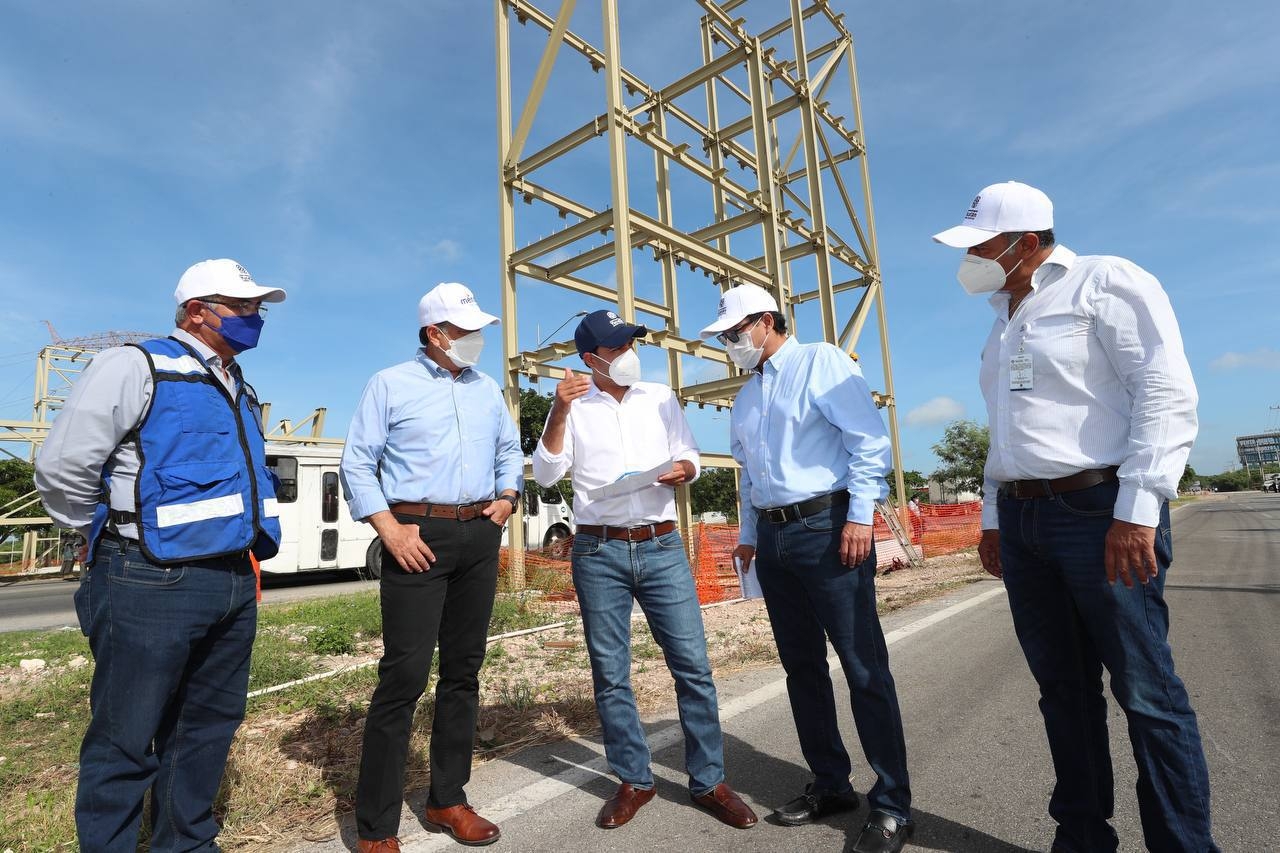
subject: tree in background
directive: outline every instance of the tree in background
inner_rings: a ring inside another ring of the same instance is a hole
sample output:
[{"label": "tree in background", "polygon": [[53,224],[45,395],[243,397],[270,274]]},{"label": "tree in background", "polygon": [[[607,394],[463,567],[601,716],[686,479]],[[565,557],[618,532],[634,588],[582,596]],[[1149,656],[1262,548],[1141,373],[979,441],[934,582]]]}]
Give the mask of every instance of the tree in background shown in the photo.
[{"label": "tree in background", "polygon": [[983,473],[990,440],[988,428],[969,420],[957,420],[946,426],[942,440],[931,448],[943,464],[931,476],[937,481],[950,484],[956,491],[979,491],[983,481]]},{"label": "tree in background", "polygon": [[1188,464],[1184,467],[1184,472],[1177,486],[1179,492],[1190,490],[1196,482],[1200,480],[1200,476],[1196,472],[1193,467]]},{"label": "tree in background", "polygon": [[551,394],[541,394],[534,390],[526,388],[521,390],[519,398],[520,409],[519,428],[522,452],[527,456],[531,456],[536,448],[551,407],[553,399]]},{"label": "tree in background", "polygon": [[737,522],[738,502],[733,470],[728,468],[705,468],[698,479],[691,486],[691,494],[692,512],[696,515],[706,512],[717,511],[723,513],[730,522]]},{"label": "tree in background", "polygon": [[[44,516],[45,510],[38,499],[30,500],[26,506],[20,506],[20,502],[9,507],[9,504],[34,492],[34,468],[32,464],[18,459],[5,459],[0,462],[0,513],[25,518]],[[34,528],[11,526],[0,529],[0,546],[13,539],[21,539],[23,533]]]},{"label": "tree in background", "polygon": [[[521,448],[525,456],[531,456],[537,446],[553,401],[552,394],[540,394],[535,390],[527,388],[520,391],[520,409],[519,428]],[[563,479],[548,489],[542,489],[532,480],[526,481],[525,488],[539,489],[543,497],[549,492],[557,492],[572,508],[573,502],[573,490],[569,479]]]},{"label": "tree in background", "polygon": [[[904,470],[903,475],[904,485],[907,492],[907,501],[914,495],[919,500],[927,501],[928,497],[927,492],[928,480],[921,472],[913,470]],[[890,490],[890,494],[894,494],[895,484],[895,475],[894,470],[890,469],[885,478]]]}]

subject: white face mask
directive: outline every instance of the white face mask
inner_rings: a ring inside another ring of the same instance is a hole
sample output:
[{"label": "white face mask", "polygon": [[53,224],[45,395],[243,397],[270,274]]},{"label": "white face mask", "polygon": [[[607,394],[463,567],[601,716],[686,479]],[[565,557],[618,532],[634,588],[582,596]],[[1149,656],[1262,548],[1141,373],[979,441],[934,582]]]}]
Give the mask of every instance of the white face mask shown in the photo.
[{"label": "white face mask", "polygon": [[752,333],[759,320],[740,333],[737,341],[731,341],[726,344],[726,352],[731,361],[742,370],[753,370],[758,366],[763,355],[764,345],[755,345]]},{"label": "white face mask", "polygon": [[[1021,260],[1007,274],[996,259],[989,259],[966,253],[962,258],[957,274],[957,278],[967,293],[973,295],[995,292],[1004,287],[1008,276],[1022,264]],[[1002,257],[1019,244],[1016,241],[997,257]]]},{"label": "white face mask", "polygon": [[[641,366],[638,356],[633,349],[629,349],[614,358],[612,362],[607,362],[608,368],[606,376],[619,386],[628,387],[641,380]],[[602,373],[598,368],[593,367],[593,372]],[[605,361],[597,355],[596,360]]]},{"label": "white face mask", "polygon": [[484,344],[483,330],[476,330],[457,339],[451,340],[449,348],[444,351],[448,358],[459,368],[473,367],[478,363]]}]

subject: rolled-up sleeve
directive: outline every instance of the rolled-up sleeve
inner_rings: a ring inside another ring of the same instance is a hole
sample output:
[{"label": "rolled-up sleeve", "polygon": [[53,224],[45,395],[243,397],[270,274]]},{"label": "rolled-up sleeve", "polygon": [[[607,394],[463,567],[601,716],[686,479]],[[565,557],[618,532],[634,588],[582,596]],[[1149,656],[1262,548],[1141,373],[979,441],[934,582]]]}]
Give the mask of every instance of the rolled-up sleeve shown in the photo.
[{"label": "rolled-up sleeve", "polygon": [[1198,429],[1196,386],[1185,354],[1178,324],[1167,295],[1154,277],[1134,265],[1114,264],[1098,286],[1094,307],[1098,338],[1132,399],[1128,442],[1118,474],[1120,485],[1114,512],[1114,518],[1154,528],[1158,523],[1162,503],[1177,496],[1177,488]]},{"label": "rolled-up sleeve", "polygon": [[58,526],[86,530],[90,525],[97,507],[102,500],[102,479],[104,467],[119,444],[138,424],[150,403],[152,382],[145,354],[135,347],[118,347],[97,354],[74,385],[65,404],[55,419],[35,461],[34,484],[49,515]]},{"label": "rolled-up sleeve", "polygon": [[673,391],[662,403],[661,408],[662,418],[667,428],[669,450],[673,461],[688,461],[694,466],[695,474],[688,482],[693,483],[701,475],[700,451],[692,434],[682,407]]},{"label": "rolled-up sleeve", "polygon": [[532,466],[535,481],[541,486],[548,487],[564,478],[573,466],[573,454],[574,440],[572,411],[571,409],[565,424],[562,451],[556,454],[549,452],[540,438],[532,457]]},{"label": "rolled-up sleeve", "polygon": [[378,477],[378,468],[387,443],[389,418],[387,388],[381,376],[374,376],[366,386],[351,421],[345,443],[340,465],[340,475],[351,516],[356,519],[362,520],[389,508]]}]

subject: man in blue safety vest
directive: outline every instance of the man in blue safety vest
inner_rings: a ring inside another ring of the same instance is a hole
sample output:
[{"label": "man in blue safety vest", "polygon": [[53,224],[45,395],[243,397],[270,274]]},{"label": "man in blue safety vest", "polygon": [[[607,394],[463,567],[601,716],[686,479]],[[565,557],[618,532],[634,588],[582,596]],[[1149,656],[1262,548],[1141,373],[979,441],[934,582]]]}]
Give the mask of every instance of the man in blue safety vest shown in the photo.
[{"label": "man in blue safety vest", "polygon": [[89,639],[96,666],[91,686],[91,718],[81,747],[76,819],[81,850],[136,851],[145,795],[151,789],[152,850],[216,849],[218,828],[212,809],[234,734],[244,716],[252,645],[256,631],[256,584],[250,556],[266,560],[278,551],[280,531],[273,478],[266,466],[260,407],[235,358],[258,343],[266,302],[283,302],[285,291],[258,285],[241,264],[223,259],[199,262],[184,273],[175,291],[177,328],[168,337],[101,351],[75,384],[36,461],[35,485],[56,524],[79,531],[87,541],[86,571],[75,599],[80,626]]}]

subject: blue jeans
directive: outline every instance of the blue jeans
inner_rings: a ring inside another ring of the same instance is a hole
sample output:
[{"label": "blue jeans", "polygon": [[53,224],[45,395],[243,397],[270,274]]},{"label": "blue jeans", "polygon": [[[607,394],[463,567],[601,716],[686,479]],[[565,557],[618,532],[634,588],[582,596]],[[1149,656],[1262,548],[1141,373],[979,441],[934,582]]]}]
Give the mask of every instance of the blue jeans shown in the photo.
[{"label": "blue jeans", "polygon": [[851,760],[840,735],[826,644],[829,639],[841,663],[849,689],[855,725],[865,757],[877,778],[867,797],[870,806],[903,821],[909,821],[911,800],[903,727],[885,641],[876,610],[874,551],[855,568],[842,565],[839,555],[839,543],[847,511],[847,499],[838,499],[827,509],[795,521],[777,524],[758,520],[756,566],[780,659],[787,674],[787,690],[802,752],[815,777],[815,790],[837,794],[850,791]]},{"label": "blue jeans", "polygon": [[675,683],[679,716],[685,739],[685,758],[690,790],[695,796],[708,792],[724,780],[723,743],[718,707],[695,585],[680,534],[676,531],[641,543],[606,539],[581,533],[575,535],[572,552],[572,568],[592,670],[595,698],[610,768],[623,781],[641,789],[654,787],[650,755],[631,685],[631,617],[633,601],[640,603]]},{"label": "blue jeans", "polygon": [[216,851],[219,828],[212,811],[233,736],[244,716],[251,651],[256,632],[255,576],[247,558],[230,558],[164,566],[150,563],[135,545],[104,538],[75,597],[81,628],[88,637],[96,665],[91,686],[91,718],[81,747],[76,819],[81,850],[94,851],[136,851],[144,798],[149,788],[152,794],[152,851]]},{"label": "blue jeans", "polygon": [[1152,851],[1217,851],[1210,829],[1209,781],[1199,730],[1186,690],[1176,674],[1168,639],[1169,615],[1162,591],[1173,554],[1168,506],[1163,506],[1154,542],[1159,574],[1147,584],[1108,583],[1104,566],[1104,540],[1110,526],[1119,484],[1112,482],[1048,498],[1022,499],[999,498],[1000,560],[1016,632],[1041,695],[1040,702],[1057,780],[1048,811],[1058,824],[1055,847],[1074,853],[1117,850],[1118,838],[1109,823],[1115,799],[1101,671],[1107,668],[1114,697],[1124,711],[1138,771],[1137,795],[1146,845]]}]

